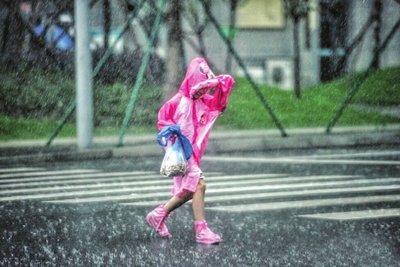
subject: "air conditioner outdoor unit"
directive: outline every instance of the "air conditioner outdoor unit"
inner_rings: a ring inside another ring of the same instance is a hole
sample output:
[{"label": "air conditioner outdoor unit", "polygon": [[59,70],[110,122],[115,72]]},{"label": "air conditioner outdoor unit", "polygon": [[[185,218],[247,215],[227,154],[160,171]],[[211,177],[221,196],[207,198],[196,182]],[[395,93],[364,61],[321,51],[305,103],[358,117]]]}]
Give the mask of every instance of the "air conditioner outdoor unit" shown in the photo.
[{"label": "air conditioner outdoor unit", "polygon": [[286,90],[292,90],[294,87],[294,78],[293,61],[289,59],[271,59],[265,61],[266,69],[266,76],[267,84],[276,87]]},{"label": "air conditioner outdoor unit", "polygon": [[[262,65],[260,66],[247,66],[247,70],[252,79],[257,83],[261,83],[264,84],[265,82],[265,69]],[[245,77],[245,75],[242,69],[239,69],[236,74],[237,75],[240,77]]]}]

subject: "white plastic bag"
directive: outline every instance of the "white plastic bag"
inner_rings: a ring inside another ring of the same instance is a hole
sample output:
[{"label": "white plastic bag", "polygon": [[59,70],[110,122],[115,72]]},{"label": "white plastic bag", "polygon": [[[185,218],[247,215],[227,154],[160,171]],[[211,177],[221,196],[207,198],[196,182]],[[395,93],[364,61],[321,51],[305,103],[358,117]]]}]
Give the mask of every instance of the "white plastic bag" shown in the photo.
[{"label": "white plastic bag", "polygon": [[185,160],[185,155],[179,138],[176,138],[174,143],[171,144],[171,141],[169,141],[165,149],[165,153],[164,158],[162,162],[160,170],[160,174],[167,177],[181,176],[185,175],[188,168],[188,163],[186,159]]}]

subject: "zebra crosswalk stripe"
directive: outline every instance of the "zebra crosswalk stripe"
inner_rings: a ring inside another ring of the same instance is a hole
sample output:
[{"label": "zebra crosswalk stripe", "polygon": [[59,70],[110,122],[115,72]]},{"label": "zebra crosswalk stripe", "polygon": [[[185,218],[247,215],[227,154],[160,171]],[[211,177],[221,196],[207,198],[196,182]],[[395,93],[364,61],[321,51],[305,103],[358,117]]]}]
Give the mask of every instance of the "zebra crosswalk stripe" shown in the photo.
[{"label": "zebra crosswalk stripe", "polygon": [[59,180],[65,180],[67,181],[80,179],[85,178],[108,177],[123,177],[127,176],[132,177],[136,177],[136,179],[148,179],[152,178],[153,179],[159,177],[159,175],[148,176],[144,177],[139,175],[147,175],[154,172],[117,172],[113,173],[93,172],[87,172],[74,174],[60,175],[53,176],[51,173],[47,172],[40,176],[34,177],[22,177],[7,179],[0,179],[0,187],[4,184],[8,185],[13,183],[18,184],[29,182],[43,182]]},{"label": "zebra crosswalk stripe", "polygon": [[[148,172],[146,173],[142,172],[138,173],[132,172],[119,172],[115,173],[98,173],[90,175],[66,176],[55,176],[53,180],[51,176],[44,179],[33,180],[35,181],[25,179],[21,181],[21,179],[13,179],[12,181],[8,180],[9,183],[0,184],[0,188],[15,188],[24,187],[57,185],[86,184],[90,184],[94,182],[98,183],[103,182],[115,182],[138,181],[143,181],[144,183],[148,183],[152,184],[154,182],[156,183],[166,181],[170,183],[171,179],[169,178],[160,178],[160,175],[152,172]],[[248,178],[258,178],[281,177],[286,177],[286,174],[264,174],[260,175],[242,175],[230,176],[230,180]],[[218,180],[222,180],[226,179],[226,176],[216,176],[212,177],[212,181]],[[144,182],[145,181],[151,181],[149,182]]]},{"label": "zebra crosswalk stripe", "polygon": [[74,169],[72,170],[67,170],[51,171],[39,172],[33,171],[35,172],[14,173],[0,174],[0,179],[6,178],[19,177],[28,177],[39,176],[57,174],[68,174],[87,173],[91,173],[98,172],[98,170],[88,170],[84,169],[82,170],[78,169]]},{"label": "zebra crosswalk stripe", "polygon": [[[268,180],[264,181],[258,179],[241,181],[240,183],[237,181],[232,181],[214,182],[209,184],[209,193],[215,193],[230,192],[234,191],[238,192],[243,191],[258,191],[262,189],[271,191],[276,190],[299,188],[312,188],[326,186],[337,186],[339,185],[344,186],[367,185],[394,182],[399,182],[400,178],[385,178],[383,179],[356,179],[348,181],[313,182],[285,184],[268,184]],[[111,186],[118,188],[101,187],[102,189],[87,190],[81,191],[72,191],[64,192],[68,187],[64,187],[60,189],[54,188],[49,189],[50,193],[37,193],[41,190],[39,189],[33,193],[35,194],[27,195],[22,194],[20,195],[8,196],[0,197],[0,201],[4,201],[38,199],[43,199],[67,197],[73,197],[90,195],[94,195],[114,193],[126,193],[149,192],[147,193],[156,192],[162,190],[166,191],[170,189],[170,185],[157,185],[133,187],[123,187],[116,185]],[[12,189],[7,191],[2,191],[4,194],[11,193]],[[78,188],[81,189],[86,189],[90,186],[88,184],[87,188]],[[61,191],[56,193],[53,191]]]},{"label": "zebra crosswalk stripe", "polygon": [[[14,186],[7,186],[12,188],[0,191],[0,195],[3,195],[19,193],[33,193],[51,191],[57,191],[79,189],[87,189],[126,186],[132,186],[136,185],[140,186],[147,185],[159,185],[164,184],[168,186],[171,184],[171,179],[165,179],[159,180],[154,179],[147,181],[116,181],[114,177],[111,183],[100,183],[100,179],[91,182],[97,182],[96,184],[70,185],[70,182],[59,183],[54,184],[58,186],[34,188],[26,188],[14,189]],[[213,177],[210,182],[211,185],[223,185],[215,182],[226,180],[231,181],[245,178],[249,178],[242,181],[231,182],[235,185],[240,185],[242,184],[247,185],[260,183],[264,184],[267,183],[282,182],[284,183],[298,181],[311,181],[327,179],[344,179],[355,178],[358,176],[320,176],[298,177],[292,177],[284,179],[279,178],[271,179],[264,179],[269,177],[284,177],[281,175],[257,175],[249,176],[238,175],[236,176],[221,176]],[[16,184],[18,188],[25,184]],[[229,185],[229,182],[222,184],[225,185]],[[0,188],[8,188],[4,186],[0,186]],[[149,176],[155,178],[160,176]],[[30,185],[28,182],[24,186]],[[146,178],[146,175],[141,177]],[[50,185],[48,182],[46,185]],[[263,179],[261,182],[260,179]]]},{"label": "zebra crosswalk stripe", "polygon": [[235,213],[240,212],[270,211],[276,210],[291,209],[308,208],[312,208],[330,206],[339,206],[355,204],[380,203],[378,202],[395,202],[400,201],[400,194],[392,194],[394,195],[375,196],[353,197],[346,197],[323,199],[319,199],[296,201],[273,202],[265,203],[255,203],[244,205],[231,205],[214,207],[210,207],[209,210],[227,211]]},{"label": "zebra crosswalk stripe", "polygon": [[[386,203],[395,203],[400,201],[400,194],[395,194],[400,191],[400,177],[382,177],[368,178],[358,175],[334,175],[292,176],[282,173],[239,174],[233,175],[215,173],[206,177],[207,187],[206,202],[210,204],[209,210],[240,213],[245,212],[284,210],[298,210],[306,208],[316,208],[330,206],[348,206],[361,204]],[[98,170],[58,170],[48,171],[42,168],[5,168],[0,170],[0,201],[36,200],[50,203],[65,204],[71,204],[114,201],[122,205],[135,207],[142,206],[154,206],[168,199],[172,182],[171,178],[165,178],[154,172],[144,171],[120,172],[105,172]],[[301,214],[297,216],[309,219],[329,219],[340,218],[344,220],[374,218],[396,217],[400,216],[398,208],[391,208],[372,212],[363,211],[327,213]],[[349,196],[349,194],[364,194],[360,196]]]},{"label": "zebra crosswalk stripe", "polygon": [[[159,185],[163,183],[158,181],[152,185],[138,186],[136,187],[131,185],[138,185],[138,183],[133,184],[131,183],[129,184],[133,187],[123,187],[128,184],[118,183],[106,186],[104,185],[99,186],[95,185],[87,185],[83,187],[70,187],[73,189],[86,189],[95,188],[94,190],[72,191],[64,192],[69,188],[66,186],[61,188],[57,187],[53,188],[43,188],[31,189],[27,190],[23,189],[26,193],[34,193],[27,195],[21,194],[17,195],[0,197],[0,201],[26,200],[35,199],[44,199],[66,197],[73,197],[91,195],[96,195],[116,193],[131,193],[147,191],[148,192],[167,191],[171,188],[170,181],[166,181],[167,185]],[[212,184],[222,186],[234,185],[238,183],[237,181],[226,181],[222,182],[217,182]],[[250,184],[259,184],[261,180],[257,179],[255,180],[251,180],[241,181],[241,183]],[[3,194],[11,194],[14,192],[21,193],[25,193],[23,192],[18,192],[18,190],[5,190],[0,192]],[[45,192],[49,190],[49,193],[37,193],[40,192]]]},{"label": "zebra crosswalk stripe", "polygon": [[324,213],[308,214],[296,215],[299,217],[315,219],[336,220],[340,221],[347,220],[353,220],[372,219],[381,218],[400,217],[400,208],[390,208],[388,209],[374,209],[364,210],[350,211],[338,212]]},{"label": "zebra crosswalk stripe", "polygon": [[[259,199],[268,200],[285,197],[313,196],[317,196],[332,195],[339,193],[356,193],[377,192],[381,192],[393,190],[400,190],[400,185],[388,185],[384,186],[370,186],[358,188],[341,188],[319,189],[313,190],[291,191],[270,192],[266,193],[241,194],[237,194],[217,196],[206,197],[206,203],[217,203],[233,201],[242,200],[255,200]],[[122,205],[133,206],[153,206],[160,203],[160,201],[145,201],[142,200],[138,201],[121,203]]]},{"label": "zebra crosswalk stripe", "polygon": [[372,152],[367,151],[367,152],[350,153],[342,154],[344,153],[334,154],[325,154],[309,155],[291,156],[290,158],[294,159],[298,158],[307,159],[328,159],[337,158],[341,159],[350,158],[365,158],[381,156],[395,156],[400,155],[400,151],[370,151]]},{"label": "zebra crosswalk stripe", "polygon": [[44,168],[40,168],[24,167],[18,167],[14,168],[0,168],[0,173],[22,172],[31,171],[40,171],[45,170]]},{"label": "zebra crosswalk stripe", "polygon": [[244,163],[242,162],[257,163],[281,163],[304,164],[313,164],[336,165],[341,164],[350,165],[400,165],[400,161],[392,160],[364,160],[342,159],[336,159],[308,158],[294,157],[272,158],[261,158],[257,157],[253,158],[249,157],[230,157],[212,156],[208,156],[202,159],[206,161],[219,162],[237,162]]},{"label": "zebra crosswalk stripe", "polygon": [[[12,188],[0,191],[0,195],[3,195],[19,193],[31,193],[51,191],[57,191],[79,189],[90,189],[97,188],[134,186],[153,185],[157,185],[164,184],[168,185],[172,184],[171,179],[153,179],[155,178],[159,178],[160,175],[151,175],[147,176],[133,177],[137,180],[141,178],[146,179],[145,181],[127,181],[122,180],[116,181],[116,179],[108,179],[109,183],[100,183],[101,179],[92,180],[88,180],[90,184],[76,185],[71,185],[69,181],[61,183],[59,182],[55,184],[56,186],[49,187],[31,188],[26,188],[14,189],[14,186],[7,186]],[[282,177],[282,175],[269,175],[263,174],[259,175],[250,176],[246,175],[228,176],[218,176],[212,178],[212,182],[218,181],[229,180],[236,180],[246,178],[251,178],[244,181],[239,181],[235,184],[249,184],[256,183],[255,180],[264,179],[270,177]],[[23,185],[27,186],[32,184],[27,183],[23,184],[13,184],[19,187]],[[147,180],[148,177],[154,178],[150,180]],[[0,188],[6,188],[6,186],[1,186]],[[97,182],[94,185],[93,182]],[[45,184],[49,186],[49,183]],[[273,181],[275,180],[271,179]]]}]

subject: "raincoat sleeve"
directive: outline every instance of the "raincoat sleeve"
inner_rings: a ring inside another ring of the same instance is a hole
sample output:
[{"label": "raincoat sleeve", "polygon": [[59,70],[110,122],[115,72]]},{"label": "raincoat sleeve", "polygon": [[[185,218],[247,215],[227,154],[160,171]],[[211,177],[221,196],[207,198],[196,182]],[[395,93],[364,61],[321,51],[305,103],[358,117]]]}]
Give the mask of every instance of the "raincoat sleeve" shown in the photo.
[{"label": "raincoat sleeve", "polygon": [[203,94],[207,94],[207,93],[211,88],[215,87],[219,84],[219,80],[215,78],[211,79],[209,79],[202,82],[198,83],[191,88],[190,93],[190,98],[194,98],[193,97],[198,91],[202,89],[206,89],[207,90],[203,92]]},{"label": "raincoat sleeve", "polygon": [[166,126],[176,125],[177,123],[178,122],[174,121],[174,115],[177,108],[177,103],[174,102],[176,101],[169,101],[165,103],[164,103],[162,107],[160,109],[158,113],[158,115],[157,128],[160,130]]},{"label": "raincoat sleeve", "polygon": [[215,78],[219,81],[218,82],[217,86],[215,87],[215,91],[213,95],[206,95],[208,96],[204,100],[209,107],[211,107],[216,110],[223,111],[224,111],[227,105],[229,95],[230,95],[232,89],[235,82],[232,76],[228,75],[220,75]]}]

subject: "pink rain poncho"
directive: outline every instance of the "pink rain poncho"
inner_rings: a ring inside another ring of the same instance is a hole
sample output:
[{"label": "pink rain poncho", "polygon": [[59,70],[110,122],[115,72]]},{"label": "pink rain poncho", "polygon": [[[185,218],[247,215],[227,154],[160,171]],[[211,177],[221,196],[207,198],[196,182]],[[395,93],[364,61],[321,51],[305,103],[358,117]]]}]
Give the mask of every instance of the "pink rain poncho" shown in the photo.
[{"label": "pink rain poncho", "polygon": [[[218,117],[226,107],[229,95],[235,82],[233,78],[229,75],[219,75],[213,78],[209,78],[210,69],[205,59],[201,58],[194,58],[189,65],[184,79],[177,93],[169,100],[163,104],[158,113],[158,119],[157,126],[160,131],[164,126],[179,125],[182,133],[190,140],[193,148],[193,153],[189,160],[189,169],[185,175],[174,177],[174,185],[172,189],[172,194],[179,196],[186,191],[195,192],[202,174],[200,161],[206,148],[210,132],[214,123]],[[201,91],[202,96],[195,98],[194,95],[198,96]]]}]

